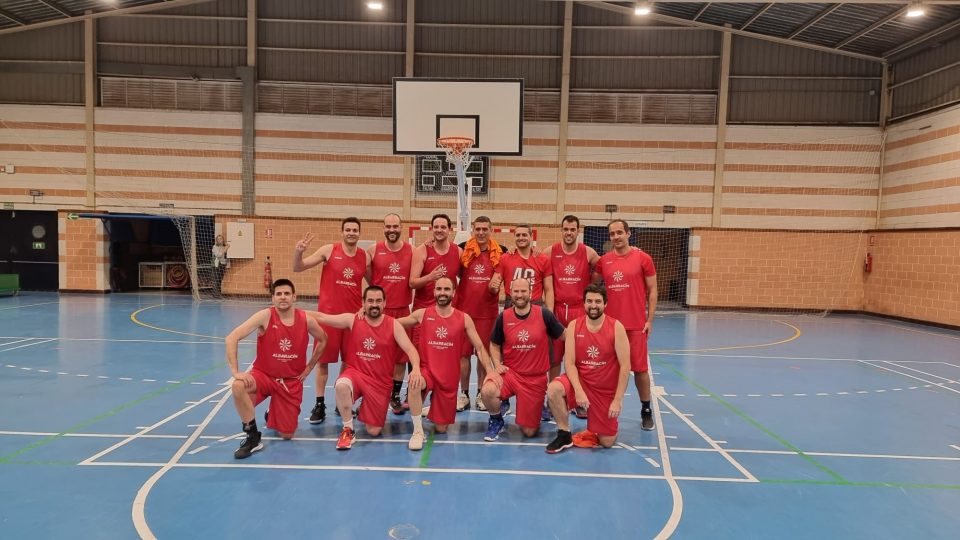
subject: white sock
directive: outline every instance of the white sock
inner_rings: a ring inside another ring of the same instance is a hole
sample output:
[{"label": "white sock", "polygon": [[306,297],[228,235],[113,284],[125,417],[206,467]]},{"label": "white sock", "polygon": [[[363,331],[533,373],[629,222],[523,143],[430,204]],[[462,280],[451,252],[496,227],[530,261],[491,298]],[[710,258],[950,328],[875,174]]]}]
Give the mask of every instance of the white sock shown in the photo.
[{"label": "white sock", "polygon": [[414,433],[423,433],[422,419],[422,415],[411,415],[412,420],[414,429]]},{"label": "white sock", "polygon": [[351,418],[352,419],[343,422],[343,427],[346,428],[353,430],[353,419]]}]

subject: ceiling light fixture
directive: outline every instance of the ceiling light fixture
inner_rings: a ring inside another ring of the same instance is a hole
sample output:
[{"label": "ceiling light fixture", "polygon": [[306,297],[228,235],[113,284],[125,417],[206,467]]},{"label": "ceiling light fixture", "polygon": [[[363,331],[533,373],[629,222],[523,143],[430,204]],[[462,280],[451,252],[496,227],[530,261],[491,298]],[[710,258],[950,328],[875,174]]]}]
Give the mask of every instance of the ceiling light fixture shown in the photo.
[{"label": "ceiling light fixture", "polygon": [[922,2],[918,1],[915,1],[910,3],[907,9],[906,16],[912,18],[923,16],[925,13],[924,7]]},{"label": "ceiling light fixture", "polygon": [[366,4],[369,9],[374,10],[383,10],[384,6],[383,2],[375,1],[371,1]]},{"label": "ceiling light fixture", "polygon": [[644,16],[649,15],[652,11],[652,2],[640,2],[635,5],[634,14],[640,16]]}]

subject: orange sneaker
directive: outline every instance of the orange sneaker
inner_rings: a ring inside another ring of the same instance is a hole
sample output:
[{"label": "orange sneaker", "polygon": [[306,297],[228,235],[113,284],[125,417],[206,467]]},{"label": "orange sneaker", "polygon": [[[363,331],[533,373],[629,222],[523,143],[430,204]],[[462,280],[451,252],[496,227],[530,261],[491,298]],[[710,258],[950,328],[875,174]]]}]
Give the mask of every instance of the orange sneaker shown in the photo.
[{"label": "orange sneaker", "polygon": [[580,448],[595,448],[600,446],[599,437],[594,433],[587,430],[580,432],[573,435],[573,445]]},{"label": "orange sneaker", "polygon": [[339,450],[349,450],[355,440],[355,434],[354,430],[350,428],[344,427],[339,435],[336,448]]}]

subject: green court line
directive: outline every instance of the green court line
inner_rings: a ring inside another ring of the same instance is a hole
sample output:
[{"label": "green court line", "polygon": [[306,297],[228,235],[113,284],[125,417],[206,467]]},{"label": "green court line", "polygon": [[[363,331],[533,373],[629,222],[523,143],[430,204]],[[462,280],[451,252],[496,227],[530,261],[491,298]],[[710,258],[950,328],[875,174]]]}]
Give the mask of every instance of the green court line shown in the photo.
[{"label": "green court line", "polygon": [[178,383],[173,383],[144,395],[131,401],[122,404],[108,411],[90,419],[84,420],[59,433],[48,436],[4,456],[0,457],[0,464],[7,463],[13,463],[13,459],[25,453],[53,442],[69,434],[75,433],[95,423],[124,411],[160,395],[167,393],[188,383],[224,367],[224,362],[218,362],[207,369],[189,376]]},{"label": "green court line", "polygon": [[419,466],[421,468],[427,468],[429,460],[431,454],[434,441],[434,433],[431,433],[428,438],[422,454]]},{"label": "green court line", "polygon": [[703,393],[708,395],[721,404],[733,413],[752,425],[775,440],[786,448],[794,452],[812,465],[833,478],[835,483],[844,484],[850,483],[836,472],[811,457],[782,437],[775,433],[755,419],[748,415],[740,409],[722,398],[705,387],[692,379],[668,362],[660,360],[656,362],[665,365],[671,369],[674,373],[688,383],[695,387]]},{"label": "green court line", "polygon": [[770,484],[787,484],[837,486],[872,487],[898,488],[907,489],[933,489],[960,490],[960,485],[942,484],[898,483],[900,482],[868,482],[846,481],[830,481],[779,479],[759,479],[759,483]]},{"label": "green court line", "polygon": [[67,461],[34,460],[10,460],[2,462],[5,464],[15,465],[48,466],[71,466],[69,467],[77,466],[77,462]]}]

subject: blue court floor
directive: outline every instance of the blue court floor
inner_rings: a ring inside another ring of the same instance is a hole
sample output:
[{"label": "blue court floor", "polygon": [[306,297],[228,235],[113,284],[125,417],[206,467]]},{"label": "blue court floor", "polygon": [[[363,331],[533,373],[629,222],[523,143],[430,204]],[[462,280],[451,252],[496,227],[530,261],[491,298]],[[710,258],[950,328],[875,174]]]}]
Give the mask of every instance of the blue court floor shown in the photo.
[{"label": "blue court floor", "polygon": [[[462,412],[448,434],[432,436],[423,452],[408,452],[409,416],[389,416],[384,437],[360,438],[349,453],[334,450],[340,420],[332,414],[318,427],[302,421],[294,441],[283,441],[267,430],[266,449],[241,462],[231,456],[239,444],[240,424],[229,395],[222,337],[258,307],[250,304],[193,303],[188,297],[161,294],[94,296],[29,293],[0,299],[0,535],[4,538],[357,538],[637,539],[672,536],[683,538],[957,538],[960,523],[960,332],[863,316],[758,315],[704,312],[663,314],[655,321],[651,344],[658,430],[639,430],[639,401],[630,383],[618,446],[608,450],[572,449],[552,457],[543,452],[556,427],[546,423],[539,438],[524,439],[514,424],[501,442],[484,443],[485,413]],[[241,344],[241,363],[251,362],[255,351],[252,342]],[[303,416],[309,414],[313,388],[306,389]]]}]

